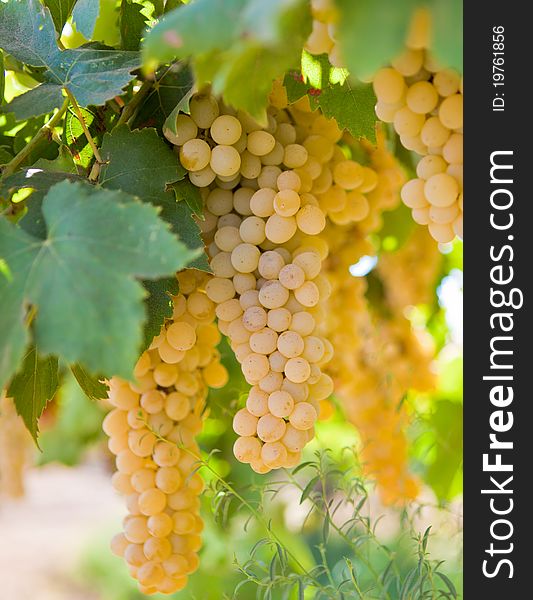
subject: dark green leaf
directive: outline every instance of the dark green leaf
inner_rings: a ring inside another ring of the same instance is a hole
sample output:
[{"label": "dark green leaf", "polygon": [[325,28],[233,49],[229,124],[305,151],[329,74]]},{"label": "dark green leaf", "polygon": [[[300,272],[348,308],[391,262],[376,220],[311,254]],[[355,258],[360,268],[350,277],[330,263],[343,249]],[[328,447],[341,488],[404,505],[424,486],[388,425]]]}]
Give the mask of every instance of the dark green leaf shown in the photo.
[{"label": "dark green leaf", "polygon": [[152,339],[160,333],[161,326],[166,318],[170,318],[173,312],[170,294],[175,295],[179,292],[178,280],[174,277],[154,281],[148,280],[143,281],[144,287],[148,294],[145,300],[147,319],[144,329],[144,348],[148,347],[152,341]]},{"label": "dark green leaf", "polygon": [[177,202],[185,201],[195,216],[203,220],[203,201],[198,187],[194,186],[188,179],[184,179],[171,185],[175,193]]},{"label": "dark green leaf", "polygon": [[143,4],[136,3],[130,0],[122,0],[120,10],[120,15],[119,19],[121,38],[121,47],[126,50],[139,50],[140,41],[146,28],[146,22],[147,18],[142,12],[144,8]]},{"label": "dark green leaf", "polygon": [[375,125],[377,121],[374,108],[377,101],[371,85],[352,82],[347,76],[346,72],[332,67],[329,63],[326,55],[313,56],[304,51],[302,55],[302,71],[293,71],[286,75],[284,82],[287,90],[289,102],[293,102],[307,94],[311,105],[313,109],[319,107],[327,118],[335,118],[340,127],[346,129],[356,138],[365,138],[374,143],[376,139],[375,132]]},{"label": "dark green leaf", "polygon": [[18,121],[22,121],[32,117],[50,113],[62,103],[63,99],[61,88],[55,84],[42,84],[17,97],[16,97],[8,104],[3,107],[3,112],[12,112]]},{"label": "dark green leaf", "polygon": [[448,576],[443,573],[439,571],[436,571],[436,575],[440,577],[443,581],[444,582],[453,598],[457,598],[457,591],[453,583]]},{"label": "dark green leaf", "polygon": [[87,40],[92,38],[95,26],[100,10],[100,4],[98,0],[77,0],[77,1],[72,12],[72,19],[76,26],[77,31],[83,35]]},{"label": "dark green leaf", "polygon": [[105,398],[107,394],[107,388],[105,384],[100,381],[100,377],[90,375],[82,365],[78,364],[71,365],[71,370],[80,387],[88,398],[95,401]]},{"label": "dark green leaf", "polygon": [[184,203],[177,202],[174,191],[165,191],[168,185],[183,178],[185,171],[168,145],[163,142],[154,129],[147,129],[131,131],[125,125],[114,129],[112,133],[105,135],[101,151],[103,159],[108,163],[102,169],[100,182],[103,187],[122,190],[138,196],[162,208],[160,216],[171,224],[172,228],[189,248],[196,250],[196,258],[189,266],[209,271],[205,253],[201,252],[203,246],[198,225],[193,219],[190,208]]},{"label": "dark green leaf", "polygon": [[77,0],[43,0],[44,3],[50,11],[54,24],[56,30],[59,36],[60,36],[64,26],[71,14],[73,7]]},{"label": "dark green leaf", "polygon": [[171,192],[166,192],[167,185],[182,179],[186,172],[180,164],[176,156],[170,148],[157,134],[156,129],[148,128],[140,130],[130,131],[127,125],[122,125],[104,136],[101,151],[102,158],[106,163],[101,169],[100,184],[104,187],[123,190],[155,204],[161,204],[161,197],[166,195],[172,196]]},{"label": "dark green leaf", "polygon": [[25,324],[27,307],[31,305],[37,310],[34,326],[36,343],[44,354],[56,354],[70,363],[82,362],[90,372],[130,377],[142,342],[142,328],[145,318],[143,307],[144,290],[136,280],[171,276],[186,265],[197,254],[189,250],[170,233],[152,205],[139,203],[127,194],[64,181],[51,188],[41,204],[47,232],[45,241],[34,237],[4,219],[0,219],[0,251],[11,276],[0,278],[0,387],[10,378],[22,358],[30,336]]},{"label": "dark green leaf", "polygon": [[188,65],[181,63],[175,63],[167,67],[163,67],[156,74],[156,80],[149,93],[140,108],[133,123],[133,128],[155,127],[162,132],[164,121],[177,109],[176,113],[185,108],[193,89],[194,81],[192,72]]},{"label": "dark green leaf", "polygon": [[302,504],[309,496],[314,489],[316,485],[320,478],[318,475],[314,477],[307,483],[307,484],[302,492],[300,499],[300,504]]},{"label": "dark green leaf", "polygon": [[43,76],[44,83],[20,96],[12,103],[3,107],[4,111],[16,110],[18,115],[30,116],[43,114],[62,104],[61,88],[68,88],[81,106],[100,105],[116,95],[120,95],[122,90],[131,79],[131,71],[139,67],[139,53],[82,47],[75,49],[60,50],[56,43],[54,25],[49,11],[41,6],[37,0],[12,0],[7,3],[0,3],[0,38],[5,50],[24,63],[39,67],[46,67]]},{"label": "dark green leaf", "polygon": [[[169,218],[166,219],[176,224],[172,228],[178,233],[179,237],[189,249],[202,252],[189,264],[189,267],[198,269],[207,272],[211,272],[201,235],[200,229],[197,223],[193,218],[192,211],[186,202],[175,202],[172,208],[172,220]],[[165,207],[162,212],[166,213]]]},{"label": "dark green leaf", "polygon": [[38,421],[47,404],[53,397],[57,389],[59,381],[58,372],[58,361],[56,356],[41,357],[33,345],[28,348],[22,360],[22,366],[10,383],[7,394],[14,399],[18,414],[22,417],[27,428],[36,442],[39,430]]},{"label": "dark green leaf", "polygon": [[0,198],[8,200],[16,192],[22,189],[29,189],[33,190],[30,196],[24,200],[27,208],[27,212],[20,221],[20,226],[30,235],[44,239],[46,236],[46,229],[42,213],[42,200],[50,188],[54,185],[66,179],[72,181],[84,182],[81,178],[74,174],[40,170],[40,169],[31,168],[22,170],[0,181]]}]

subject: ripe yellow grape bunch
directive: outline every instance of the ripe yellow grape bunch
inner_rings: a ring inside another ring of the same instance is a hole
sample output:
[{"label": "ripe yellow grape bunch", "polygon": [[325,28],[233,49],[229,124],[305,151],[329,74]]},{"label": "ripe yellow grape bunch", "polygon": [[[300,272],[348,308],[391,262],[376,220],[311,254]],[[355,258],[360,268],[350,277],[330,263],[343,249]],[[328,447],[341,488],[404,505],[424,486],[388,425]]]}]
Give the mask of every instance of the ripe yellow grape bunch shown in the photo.
[{"label": "ripe yellow grape bunch", "polygon": [[396,314],[401,315],[407,307],[423,304],[431,304],[435,298],[435,283],[442,267],[442,255],[425,227],[415,226],[414,230],[400,248],[392,252],[382,252],[377,267],[377,271],[382,282],[387,303],[391,310]]},{"label": "ripe yellow grape bunch", "polygon": [[22,419],[17,413],[13,399],[0,392],[0,495],[4,494],[9,497],[16,498],[24,495],[24,473],[30,462],[33,449],[33,441]]},{"label": "ripe yellow grape bunch", "polygon": [[143,593],[172,593],[185,587],[188,575],[197,569],[203,522],[199,514],[200,502],[198,497],[203,489],[203,481],[195,470],[199,459],[199,448],[195,440],[202,428],[208,387],[220,388],[227,382],[228,374],[221,364],[216,346],[221,338],[215,323],[215,307],[204,291],[211,277],[199,271],[187,270],[178,274],[180,293],[173,298],[173,315],[137,362],[133,384],[114,376],[109,382],[108,400],[114,407],[104,420],[103,429],[109,437],[109,448],[116,457],[116,471],[113,477],[113,487],[126,497],[128,514],[124,520],[123,532],[114,537],[111,544],[112,551],[125,559],[132,576],[137,579]]},{"label": "ripe yellow grape bunch", "polygon": [[338,14],[333,0],[311,0],[312,27],[312,31],[307,40],[304,48],[312,55],[328,54],[329,60],[332,65],[336,67],[343,67],[344,65],[339,45],[336,40],[336,25],[338,18]]},{"label": "ripe yellow grape bunch", "polygon": [[[312,438],[320,404],[333,390],[332,380],[321,370],[333,356],[332,346],[324,335],[324,305],[329,295],[328,280],[319,272],[328,252],[327,242],[318,235],[325,229],[327,217],[334,221],[348,224],[367,218],[370,205],[368,197],[379,183],[374,170],[347,158],[338,144],[343,135],[335,121],[326,119],[318,110],[312,111],[307,97],[289,106],[284,88],[276,83],[271,95],[267,123],[262,126],[244,113],[235,111],[207,92],[194,95],[190,103],[190,115],[180,114],[176,122],[176,132],[166,136],[177,145],[181,163],[188,169],[191,182],[201,188],[205,203],[204,220],[201,224],[215,277],[206,286],[207,295],[217,304],[216,312],[221,332],[228,336],[246,379],[252,386],[244,408],[235,415],[234,428],[239,437],[233,446],[236,457],[260,473],[298,463],[303,447]],[[194,148],[200,148],[201,160],[193,160]]]},{"label": "ripe yellow grape bunch", "polygon": [[439,65],[428,51],[430,39],[430,16],[424,8],[415,13],[405,51],[392,62],[391,66],[379,70],[374,76],[373,85],[377,97],[376,114],[383,122],[392,123],[404,147],[422,156],[416,168],[417,177],[406,183],[402,190],[402,200],[412,211],[413,218],[417,223],[428,226],[431,236],[440,243],[451,242],[456,236],[463,238],[463,79],[457,72]]}]

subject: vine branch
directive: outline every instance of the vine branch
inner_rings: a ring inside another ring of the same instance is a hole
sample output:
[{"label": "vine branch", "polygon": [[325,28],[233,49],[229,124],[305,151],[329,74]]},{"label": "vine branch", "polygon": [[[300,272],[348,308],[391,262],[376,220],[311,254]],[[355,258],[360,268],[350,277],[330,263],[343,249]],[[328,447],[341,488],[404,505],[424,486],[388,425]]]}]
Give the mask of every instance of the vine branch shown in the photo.
[{"label": "vine branch", "polygon": [[130,101],[124,108],[115,126],[119,126],[123,124],[128,122],[135,113],[137,109],[141,103],[148,94],[152,87],[153,83],[152,81],[146,80],[142,84],[138,91],[134,95]]},{"label": "vine branch", "polygon": [[104,164],[98,148],[93,138],[90,133],[80,108],[73,94],[66,88],[64,89],[77,117],[88,142],[93,152],[96,163],[89,176],[89,181],[96,181],[99,174],[100,166]]},{"label": "vine branch", "polygon": [[46,138],[49,138],[52,133],[54,128],[63,117],[69,105],[70,99],[67,97],[62,105],[55,114],[51,117],[49,121],[43,125],[29,142],[12,158],[10,162],[6,164],[3,170],[1,178],[5,178],[15,172],[31,153],[40,142]]}]

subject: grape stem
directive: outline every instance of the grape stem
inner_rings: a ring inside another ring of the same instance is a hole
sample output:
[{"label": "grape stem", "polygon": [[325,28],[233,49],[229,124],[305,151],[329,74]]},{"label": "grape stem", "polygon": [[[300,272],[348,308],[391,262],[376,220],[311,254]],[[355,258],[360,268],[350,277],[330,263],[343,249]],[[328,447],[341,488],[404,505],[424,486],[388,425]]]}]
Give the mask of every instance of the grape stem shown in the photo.
[{"label": "grape stem", "polygon": [[134,95],[131,100],[124,108],[115,126],[116,127],[128,122],[134,115],[141,102],[142,102],[152,88],[153,82],[146,79],[142,84],[138,91]]},{"label": "grape stem", "polygon": [[89,176],[89,181],[97,181],[101,165],[104,164],[98,148],[89,131],[80,108],[73,94],[66,88],[64,88],[70,102],[79,121],[88,143],[92,150],[95,158],[95,164],[93,167]]},{"label": "grape stem", "polygon": [[51,118],[48,122],[43,125],[29,142],[12,158],[10,162],[5,165],[1,177],[2,179],[14,173],[27,158],[39,143],[45,139],[49,139],[53,133],[53,130],[63,117],[69,105],[70,99],[66,98],[63,104]]}]

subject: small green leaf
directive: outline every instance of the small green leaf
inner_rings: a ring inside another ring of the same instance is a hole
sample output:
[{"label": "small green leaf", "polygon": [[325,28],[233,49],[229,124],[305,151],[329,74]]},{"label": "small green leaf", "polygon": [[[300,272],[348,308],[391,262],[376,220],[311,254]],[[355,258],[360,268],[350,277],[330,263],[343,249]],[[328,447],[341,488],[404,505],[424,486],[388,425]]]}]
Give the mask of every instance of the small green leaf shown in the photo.
[{"label": "small green leaf", "polygon": [[376,140],[375,127],[377,120],[375,109],[376,98],[371,85],[352,82],[347,76],[347,72],[330,65],[326,55],[314,56],[305,51],[302,54],[302,64],[301,71],[292,71],[286,75],[284,81],[287,91],[289,102],[294,102],[307,94],[312,108],[320,108],[326,117],[335,118],[340,127],[346,129],[356,138],[366,138],[374,144]]},{"label": "small green leaf", "polygon": [[189,250],[170,233],[153,206],[140,203],[127,194],[64,181],[51,188],[41,204],[47,235],[43,240],[30,235],[4,218],[0,218],[0,253],[13,275],[11,280],[0,278],[0,387],[10,378],[22,358],[29,336],[25,323],[27,309],[30,305],[37,309],[37,316],[34,320],[34,337],[42,353],[58,355],[69,363],[82,362],[90,372],[130,377],[142,342],[142,328],[145,318],[142,301],[145,293],[137,279],[154,279],[170,276],[188,264],[197,253]]},{"label": "small green leaf", "polygon": [[[91,162],[93,157],[93,152],[88,142],[80,121],[74,111],[69,109],[65,115],[64,126],[64,138],[76,163],[85,168],[87,168]],[[98,120],[94,112],[84,108],[80,108],[86,125],[91,135],[95,138],[97,138],[96,132]]]},{"label": "small green leaf", "polygon": [[203,242],[200,229],[197,222],[194,220],[192,211],[186,202],[174,202],[175,206],[172,209],[172,217],[176,224],[174,230],[178,233],[179,237],[189,249],[194,250],[198,253],[196,258],[187,266],[194,268],[211,273],[212,272],[208,261]]},{"label": "small green leaf", "polygon": [[57,389],[59,381],[57,356],[40,357],[35,346],[30,346],[22,360],[22,365],[19,372],[13,377],[8,389],[8,395],[14,399],[18,414],[22,417],[26,426],[37,444],[39,430],[38,421],[47,404],[53,397]]},{"label": "small green leaf", "polygon": [[320,478],[318,475],[314,477],[307,483],[307,484],[302,492],[299,503],[302,504],[309,496],[314,489]]},{"label": "small green leaf", "polygon": [[140,42],[146,28],[147,17],[142,12],[146,8],[141,4],[128,0],[122,0],[120,10],[119,20],[121,37],[121,47],[126,50],[139,50]]},{"label": "small green leaf", "polygon": [[164,121],[175,111],[183,110],[193,92],[194,80],[192,72],[188,65],[183,63],[173,63],[172,65],[161,68],[156,74],[156,80],[149,93],[138,112],[133,123],[133,128],[155,127],[162,132]]},{"label": "small green leaf", "polygon": [[50,11],[54,24],[56,30],[59,36],[60,36],[64,26],[71,14],[73,8],[77,0],[43,0],[45,6],[47,6]]},{"label": "small green leaf", "polygon": [[182,180],[171,185],[171,186],[175,193],[177,202],[185,201],[195,216],[204,221],[203,212],[203,201],[198,187],[194,186],[187,178]]},{"label": "small green leaf", "polygon": [[144,329],[144,348],[148,347],[154,337],[158,335],[164,320],[172,316],[173,309],[170,295],[176,295],[179,290],[177,279],[174,277],[154,281],[148,280],[143,281],[143,285],[148,294],[145,300],[145,304],[147,315],[147,319]]},{"label": "small green leaf", "polygon": [[87,372],[87,371],[80,363],[71,365],[71,370],[78,384],[88,398],[95,401],[105,398],[107,394],[107,388],[105,384],[101,382],[101,378],[97,376],[93,376]]}]

